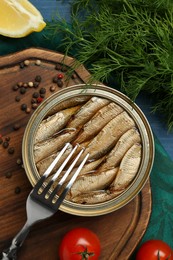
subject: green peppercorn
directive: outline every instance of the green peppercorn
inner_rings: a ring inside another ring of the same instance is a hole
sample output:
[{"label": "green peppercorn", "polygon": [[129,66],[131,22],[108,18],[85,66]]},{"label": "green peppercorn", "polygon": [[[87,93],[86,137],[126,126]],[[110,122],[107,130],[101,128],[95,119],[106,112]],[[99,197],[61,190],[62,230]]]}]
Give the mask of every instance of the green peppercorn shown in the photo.
[{"label": "green peppercorn", "polygon": [[22,165],[22,161],[19,157],[16,162],[18,165]]}]

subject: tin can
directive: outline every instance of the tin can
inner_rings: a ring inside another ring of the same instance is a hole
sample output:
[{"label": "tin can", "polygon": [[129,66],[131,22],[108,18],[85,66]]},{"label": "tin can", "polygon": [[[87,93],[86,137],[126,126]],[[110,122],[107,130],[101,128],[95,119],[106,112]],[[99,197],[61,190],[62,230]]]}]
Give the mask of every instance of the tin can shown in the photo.
[{"label": "tin can", "polygon": [[154,157],[154,140],[151,128],[145,116],[139,107],[125,95],[118,91],[107,86],[94,84],[79,84],[61,90],[48,98],[35,110],[30,119],[25,130],[22,147],[22,154],[24,166],[27,176],[33,187],[35,185],[40,177],[34,160],[34,154],[33,150],[34,144],[35,134],[41,122],[52,109],[58,104],[74,97],[88,96],[90,97],[95,96],[105,98],[115,103],[123,108],[131,117],[135,122],[140,134],[142,142],[142,156],[140,166],[137,175],[127,189],[118,196],[108,201],[100,203],[89,205],[75,203],[65,200],[60,207],[60,210],[70,214],[82,216],[96,216],[106,214],[115,211],[129,203],[142,189],[149,177],[153,165]]}]

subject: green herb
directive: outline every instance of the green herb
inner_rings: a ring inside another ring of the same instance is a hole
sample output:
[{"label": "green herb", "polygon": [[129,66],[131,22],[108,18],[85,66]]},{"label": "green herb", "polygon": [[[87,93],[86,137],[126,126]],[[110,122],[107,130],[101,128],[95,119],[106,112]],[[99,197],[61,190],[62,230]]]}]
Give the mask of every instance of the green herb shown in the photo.
[{"label": "green herb", "polygon": [[67,24],[65,20],[59,18],[46,26],[50,31],[51,35],[56,35],[61,32],[63,36],[63,41],[61,45],[61,49],[66,54],[75,56],[79,63],[73,65],[76,67],[81,63],[88,67],[94,79],[104,82],[109,82],[113,77],[121,91],[125,92],[134,101],[141,91],[145,91],[154,97],[154,102],[153,112],[157,111],[163,113],[166,117],[169,130],[173,128],[173,2],[170,0],[126,0],[122,1],[114,0],[110,1],[104,0],[97,1],[91,0],[76,0],[72,2],[72,21],[71,25]]}]

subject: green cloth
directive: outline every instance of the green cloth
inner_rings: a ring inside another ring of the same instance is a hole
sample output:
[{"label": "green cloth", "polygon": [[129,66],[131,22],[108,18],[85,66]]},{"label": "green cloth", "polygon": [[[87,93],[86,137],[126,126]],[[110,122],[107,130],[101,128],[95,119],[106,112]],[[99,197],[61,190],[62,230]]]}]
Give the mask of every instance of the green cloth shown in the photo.
[{"label": "green cloth", "polygon": [[[148,240],[153,239],[159,239],[164,241],[167,243],[173,248],[173,224],[172,226],[173,220],[173,162],[160,143],[156,136],[155,139],[155,158],[153,167],[151,172],[150,179],[151,183],[152,199],[152,211],[148,227],[141,242],[139,244],[136,250],[139,248],[142,243]],[[135,259],[135,252],[134,254],[131,259]]]},{"label": "green cloth", "polygon": [[[140,244],[145,241],[151,239],[159,239],[163,240],[169,244],[173,248],[173,212],[173,162],[160,144],[159,140],[155,136],[155,159],[153,168],[151,174],[152,201],[152,212],[149,224],[146,232]],[[60,44],[61,37],[54,38],[53,40],[48,40],[52,38],[46,36],[49,34],[44,30],[40,33],[34,33],[24,38],[20,39],[12,39],[1,36],[0,39],[0,56],[4,55],[25,49],[31,47],[35,47],[48,48],[52,50],[61,51],[59,44]]]}]

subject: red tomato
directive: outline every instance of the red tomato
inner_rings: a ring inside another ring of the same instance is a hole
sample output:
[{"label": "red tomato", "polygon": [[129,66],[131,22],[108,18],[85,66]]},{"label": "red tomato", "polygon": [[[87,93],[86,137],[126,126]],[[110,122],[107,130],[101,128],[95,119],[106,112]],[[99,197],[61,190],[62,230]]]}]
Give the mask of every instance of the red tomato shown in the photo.
[{"label": "red tomato", "polygon": [[149,240],[142,244],[142,245],[137,253],[136,258],[136,260],[173,260],[173,252],[169,245],[164,242],[160,240]]},{"label": "red tomato", "polygon": [[59,251],[60,260],[86,260],[84,259],[93,260],[98,260],[98,258],[100,254],[101,247],[100,246],[100,242],[96,234],[94,233],[90,230],[86,228],[74,228],[65,235],[60,244]]}]

